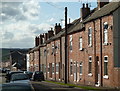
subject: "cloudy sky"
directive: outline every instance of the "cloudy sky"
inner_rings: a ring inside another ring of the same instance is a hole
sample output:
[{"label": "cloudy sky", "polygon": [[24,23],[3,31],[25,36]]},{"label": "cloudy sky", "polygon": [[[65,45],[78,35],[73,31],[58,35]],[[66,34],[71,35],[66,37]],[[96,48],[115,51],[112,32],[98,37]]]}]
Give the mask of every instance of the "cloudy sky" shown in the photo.
[{"label": "cloudy sky", "polygon": [[[72,21],[80,17],[80,8],[82,7],[82,3],[85,2],[85,3],[89,1],[87,0],[82,0],[84,1],[79,0],[75,2],[38,2],[34,0],[30,0],[32,1],[20,2],[2,2],[0,6],[0,19],[1,17],[0,26],[0,45],[1,43],[0,47],[5,48],[29,48],[34,47],[34,40],[35,36],[39,35],[39,34],[47,32],[51,27],[54,27],[55,23],[62,23],[62,27],[64,25],[62,21],[60,20],[64,20],[64,7],[68,6],[68,18],[72,19],[70,20]],[[93,3],[89,4],[91,7],[91,9],[95,7],[96,7],[96,2],[91,2]]]}]

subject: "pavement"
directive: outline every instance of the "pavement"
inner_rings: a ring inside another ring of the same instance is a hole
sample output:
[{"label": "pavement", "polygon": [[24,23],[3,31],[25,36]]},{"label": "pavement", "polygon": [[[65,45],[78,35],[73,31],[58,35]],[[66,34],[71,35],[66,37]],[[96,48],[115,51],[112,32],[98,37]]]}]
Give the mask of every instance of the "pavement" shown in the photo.
[{"label": "pavement", "polygon": [[6,79],[5,77],[5,73],[0,73],[0,84],[5,83]]}]

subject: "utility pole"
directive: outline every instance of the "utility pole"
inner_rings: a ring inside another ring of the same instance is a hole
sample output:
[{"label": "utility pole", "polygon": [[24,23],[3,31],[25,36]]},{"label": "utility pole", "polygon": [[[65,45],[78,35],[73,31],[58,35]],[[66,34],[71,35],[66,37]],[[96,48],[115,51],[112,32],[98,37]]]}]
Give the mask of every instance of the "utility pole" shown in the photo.
[{"label": "utility pole", "polygon": [[68,76],[67,78],[68,74],[68,70],[67,72],[68,68],[67,66],[68,64],[67,65],[68,60],[67,55],[68,57],[68,53],[67,50],[68,52],[67,47],[67,7],[65,7],[65,84],[67,84],[68,78],[67,80]]}]

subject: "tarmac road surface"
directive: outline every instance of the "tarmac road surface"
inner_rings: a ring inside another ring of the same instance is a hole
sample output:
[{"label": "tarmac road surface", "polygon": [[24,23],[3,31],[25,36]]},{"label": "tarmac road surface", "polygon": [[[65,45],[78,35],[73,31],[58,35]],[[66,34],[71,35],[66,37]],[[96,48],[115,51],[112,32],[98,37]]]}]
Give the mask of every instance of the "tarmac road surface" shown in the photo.
[{"label": "tarmac road surface", "polygon": [[43,81],[41,82],[32,82],[33,88],[34,86],[35,91],[87,91],[79,88],[72,88],[68,86],[61,85],[47,82]]}]

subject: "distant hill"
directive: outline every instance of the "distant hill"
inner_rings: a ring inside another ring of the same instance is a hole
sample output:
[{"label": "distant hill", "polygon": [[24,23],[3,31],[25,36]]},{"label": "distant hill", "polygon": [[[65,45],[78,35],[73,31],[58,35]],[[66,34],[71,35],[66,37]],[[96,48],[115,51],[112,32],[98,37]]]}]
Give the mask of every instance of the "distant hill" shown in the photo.
[{"label": "distant hill", "polygon": [[29,49],[25,49],[13,48],[0,48],[0,61],[5,62],[10,60],[10,51],[14,52],[15,51],[19,51],[26,54],[27,53]]}]

